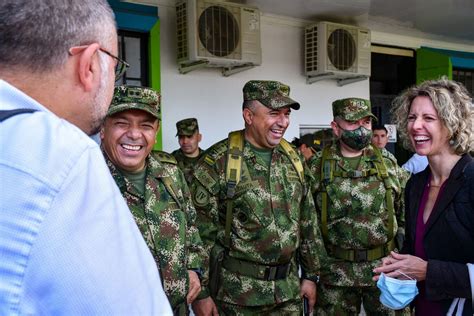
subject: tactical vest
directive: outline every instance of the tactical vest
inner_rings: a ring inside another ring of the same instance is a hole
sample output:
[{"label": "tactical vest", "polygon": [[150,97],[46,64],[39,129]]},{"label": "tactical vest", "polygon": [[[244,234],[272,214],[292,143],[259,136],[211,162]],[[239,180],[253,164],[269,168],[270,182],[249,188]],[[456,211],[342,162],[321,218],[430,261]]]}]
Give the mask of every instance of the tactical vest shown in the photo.
[{"label": "tactical vest", "polygon": [[348,172],[344,171],[335,171],[335,165],[336,161],[333,159],[328,159],[330,147],[329,145],[323,149],[321,165],[321,196],[322,200],[321,213],[321,232],[326,245],[329,245],[328,238],[328,227],[327,223],[328,215],[328,196],[326,187],[333,181],[334,177],[351,178],[362,178],[377,174],[378,178],[383,181],[386,192],[385,197],[385,201],[387,206],[388,216],[388,230],[387,243],[383,245],[370,249],[346,249],[335,246],[327,246],[329,254],[337,258],[355,262],[362,262],[375,260],[388,255],[390,251],[394,249],[394,234],[393,230],[394,224],[394,200],[392,194],[393,190],[390,184],[387,169],[380,150],[374,147],[374,151],[376,155],[377,159],[373,161],[374,167],[366,171],[360,171],[356,170]]},{"label": "tactical vest", "polygon": [[[228,142],[228,147],[226,163],[226,171],[225,176],[227,192],[226,194],[227,198],[227,204],[225,228],[225,245],[228,249],[230,246],[230,234],[232,218],[232,211],[233,199],[236,187],[240,180],[243,160],[244,137],[244,133],[241,129],[240,131],[234,131],[229,133]],[[291,145],[286,140],[282,138],[280,143],[285,153],[291,161],[297,173],[302,184],[305,185],[304,176],[304,168],[298,155]]]}]

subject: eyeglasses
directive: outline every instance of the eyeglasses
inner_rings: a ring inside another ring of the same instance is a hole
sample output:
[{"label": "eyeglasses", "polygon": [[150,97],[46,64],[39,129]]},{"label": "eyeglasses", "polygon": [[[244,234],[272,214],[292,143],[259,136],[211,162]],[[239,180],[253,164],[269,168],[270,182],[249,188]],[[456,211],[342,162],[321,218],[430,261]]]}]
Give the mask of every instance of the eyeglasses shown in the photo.
[{"label": "eyeglasses", "polygon": [[130,66],[127,62],[112,54],[106,50],[102,48],[99,48],[100,51],[106,54],[111,57],[117,61],[115,68],[115,81],[117,81],[122,77],[125,72]]}]

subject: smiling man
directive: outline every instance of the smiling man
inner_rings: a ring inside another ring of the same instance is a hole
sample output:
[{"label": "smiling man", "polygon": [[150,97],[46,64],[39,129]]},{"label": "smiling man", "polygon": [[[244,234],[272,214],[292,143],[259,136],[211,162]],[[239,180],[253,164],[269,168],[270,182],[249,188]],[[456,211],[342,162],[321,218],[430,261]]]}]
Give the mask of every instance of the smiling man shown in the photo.
[{"label": "smiling man", "polygon": [[[220,314],[225,315],[300,315],[303,309],[302,296],[307,297],[311,309],[316,299],[316,284],[319,274],[319,256],[324,249],[318,228],[314,205],[309,188],[312,179],[302,157],[282,138],[289,125],[291,110],[299,110],[300,104],[289,97],[289,86],[276,81],[248,81],[243,88],[244,103],[242,112],[245,125],[243,130],[229,133],[229,137],[210,147],[195,168],[192,186],[193,199],[198,215],[198,226],[205,249],[205,276],[201,296],[192,304],[196,315]],[[299,267],[303,272],[301,280],[298,274]]]},{"label": "smiling man", "polygon": [[115,87],[114,96],[101,132],[102,147],[107,164],[138,225],[154,257],[162,278],[165,292],[171,304],[175,315],[187,315],[187,307],[198,295],[201,287],[200,282],[202,249],[198,231],[194,224],[196,215],[183,174],[172,156],[163,152],[152,152],[156,134],[159,128],[160,110],[160,95],[150,88],[127,86]]}]

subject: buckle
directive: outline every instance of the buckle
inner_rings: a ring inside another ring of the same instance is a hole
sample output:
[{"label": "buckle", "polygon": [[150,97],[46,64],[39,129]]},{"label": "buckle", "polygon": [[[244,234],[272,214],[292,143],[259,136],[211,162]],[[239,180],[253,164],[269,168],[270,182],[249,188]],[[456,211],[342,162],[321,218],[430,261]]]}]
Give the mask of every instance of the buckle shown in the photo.
[{"label": "buckle", "polygon": [[268,281],[272,281],[276,280],[285,279],[288,275],[290,268],[290,263],[287,264],[278,266],[271,266],[266,268],[265,271],[264,276],[264,280]]},{"label": "buckle", "polygon": [[354,249],[354,262],[367,262],[368,260],[368,254],[367,250],[360,250]]}]

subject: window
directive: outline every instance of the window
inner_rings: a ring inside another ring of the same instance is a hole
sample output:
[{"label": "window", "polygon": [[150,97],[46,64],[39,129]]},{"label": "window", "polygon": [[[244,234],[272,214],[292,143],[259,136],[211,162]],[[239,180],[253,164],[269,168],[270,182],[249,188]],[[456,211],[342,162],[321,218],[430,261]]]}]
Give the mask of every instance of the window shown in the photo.
[{"label": "window", "polygon": [[472,70],[465,69],[453,68],[453,80],[454,80],[463,84],[469,92],[472,98],[473,97],[474,99],[474,83],[473,79],[474,75],[474,71]]},{"label": "window", "polygon": [[116,84],[117,85],[125,84],[139,86],[148,86],[148,33],[143,33],[120,30],[119,29],[118,34],[119,57],[130,63],[130,68],[126,71],[124,75]]}]

